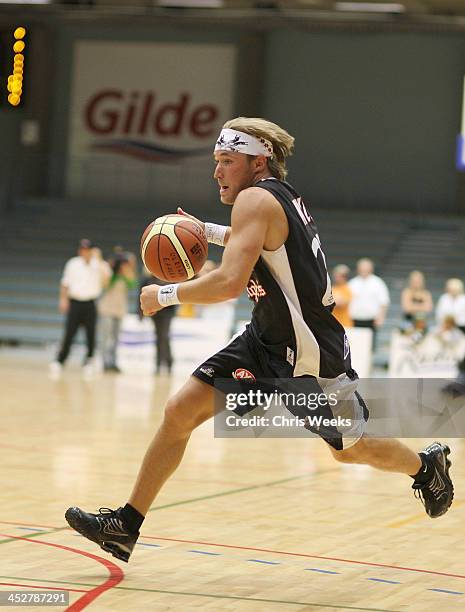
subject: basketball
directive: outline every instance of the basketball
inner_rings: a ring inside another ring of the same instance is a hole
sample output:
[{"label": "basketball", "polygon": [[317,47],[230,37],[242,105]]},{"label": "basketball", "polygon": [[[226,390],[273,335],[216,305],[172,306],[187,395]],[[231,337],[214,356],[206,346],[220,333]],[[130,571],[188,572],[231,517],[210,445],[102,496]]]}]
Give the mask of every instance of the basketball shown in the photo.
[{"label": "basketball", "polygon": [[141,257],[145,266],[154,277],[171,282],[178,282],[191,279],[198,273],[207,259],[208,251],[208,245],[205,233],[199,223],[183,215],[173,214],[160,217],[148,225],[142,235],[141,242]]}]

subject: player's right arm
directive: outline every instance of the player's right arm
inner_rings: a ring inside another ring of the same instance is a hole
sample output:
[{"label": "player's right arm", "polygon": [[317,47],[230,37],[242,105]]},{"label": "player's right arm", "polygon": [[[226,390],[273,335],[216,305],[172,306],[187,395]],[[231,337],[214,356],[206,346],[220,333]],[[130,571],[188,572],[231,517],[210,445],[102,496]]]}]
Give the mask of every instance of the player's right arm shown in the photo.
[{"label": "player's right arm", "polygon": [[270,223],[272,212],[268,199],[272,196],[267,192],[258,188],[250,188],[240,193],[233,207],[231,217],[232,226],[228,242],[223,253],[221,264],[217,269],[204,276],[189,282],[181,283],[178,294],[180,301],[188,303],[203,304],[215,303],[238,297],[245,288],[249,280],[254,266],[262,251]]},{"label": "player's right arm", "polygon": [[[238,297],[247,285],[253,269],[263,249],[269,228],[273,220],[274,208],[270,201],[274,198],[267,192],[259,188],[250,188],[240,193],[235,202],[232,212],[232,224],[230,237],[223,253],[221,265],[213,271],[193,280],[177,284],[177,293],[180,303],[203,304],[214,304]],[[141,293],[141,307],[144,314],[150,316],[162,308],[158,300],[158,292],[159,286],[154,284],[143,289]]]},{"label": "player's right arm", "polygon": [[[179,214],[187,217],[198,223],[202,228],[205,232],[205,222],[203,222],[194,216],[187,213],[180,207],[177,208],[177,213]],[[226,245],[229,239],[231,232],[231,227],[227,226],[229,227],[226,227],[226,231],[223,240],[223,246],[227,246]],[[222,226],[220,227],[224,227],[226,226]]]}]

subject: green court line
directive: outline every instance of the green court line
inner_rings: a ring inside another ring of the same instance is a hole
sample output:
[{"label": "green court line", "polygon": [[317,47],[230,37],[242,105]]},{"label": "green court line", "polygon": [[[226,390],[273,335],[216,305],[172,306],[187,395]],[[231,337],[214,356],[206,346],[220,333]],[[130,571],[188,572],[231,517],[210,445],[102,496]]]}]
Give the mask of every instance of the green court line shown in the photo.
[{"label": "green court line", "polygon": [[[309,606],[319,608],[331,608],[345,610],[372,612],[397,612],[392,610],[373,608],[340,605],[328,603],[303,602],[287,600],[278,600],[261,598],[245,597],[227,595],[184,592],[156,589],[115,586],[111,590],[121,590],[137,592],[144,592],[175,595],[202,597],[217,599],[224,599],[266,603],[271,604],[273,603],[290,605]],[[0,576],[0,579],[20,580],[37,582],[37,581],[60,584],[64,584],[76,586],[84,586],[95,587],[99,585],[88,583],[54,580],[37,579],[8,576]]]},{"label": "green court line", "polygon": [[[28,538],[37,537],[35,536],[45,535],[62,531],[69,529],[68,525],[62,527],[54,528],[50,530],[46,531],[32,532],[34,533],[22,535],[18,537]],[[15,541],[22,541],[17,538],[8,538],[6,539],[0,540],[0,544],[2,544]]]},{"label": "green court line", "polygon": [[188,499],[159,506],[155,506],[149,509],[148,512],[152,512],[158,510],[196,502],[225,496],[272,486],[288,482],[311,477],[318,476],[337,471],[340,469],[336,467],[325,470],[310,473],[291,477],[256,485],[229,490],[223,492],[200,497]]},{"label": "green court line", "polygon": [[[184,500],[150,508],[148,512],[159,510],[206,500],[235,494],[247,491],[255,490],[301,479],[314,477],[337,471],[339,471],[339,468],[335,467],[329,469],[295,476],[246,487],[224,491],[219,493]],[[53,533],[69,529],[69,526],[65,526],[46,531],[35,532],[24,536],[30,538]],[[2,544],[15,541],[15,538],[9,538],[0,540],[0,544]]]},{"label": "green court line", "polygon": [[[209,499],[216,498],[257,489],[264,488],[296,480],[317,476],[336,471],[338,471],[337,467],[325,470],[300,475],[256,485],[229,490],[222,492],[205,496],[184,500],[150,508],[148,512],[152,512],[158,510],[192,503]],[[35,532],[24,536],[30,538],[49,534],[68,529],[68,526],[65,526],[46,531]],[[7,538],[9,539],[0,540],[0,544],[7,543],[16,540],[13,538]]]}]

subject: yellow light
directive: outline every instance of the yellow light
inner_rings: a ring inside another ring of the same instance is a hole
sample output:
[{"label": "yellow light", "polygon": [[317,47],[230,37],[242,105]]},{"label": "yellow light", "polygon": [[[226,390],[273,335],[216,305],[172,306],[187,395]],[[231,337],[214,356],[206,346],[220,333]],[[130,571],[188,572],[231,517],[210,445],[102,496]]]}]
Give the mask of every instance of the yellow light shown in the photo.
[{"label": "yellow light", "polygon": [[11,92],[14,94],[21,94],[22,90],[22,83],[20,82],[13,82],[13,84],[11,86]]},{"label": "yellow light", "polygon": [[25,55],[18,53],[14,55],[14,60],[15,62],[19,62],[23,63],[24,61],[24,56]]},{"label": "yellow light", "polygon": [[23,71],[22,67],[14,67],[13,73],[16,74],[21,74],[22,76],[23,72]]},{"label": "yellow light", "polygon": [[12,92],[12,83],[10,82],[8,82],[7,88],[9,92]]},{"label": "yellow light", "polygon": [[8,101],[12,106],[16,106],[18,105],[20,101],[20,97],[18,94],[12,93],[8,96]]},{"label": "yellow light", "polygon": [[26,34],[26,29],[23,27],[17,27],[14,32],[14,37],[16,40],[23,39]]},{"label": "yellow light", "polygon": [[21,53],[24,49],[25,48],[25,44],[22,40],[18,40],[14,43],[13,48],[14,52],[17,53]]}]

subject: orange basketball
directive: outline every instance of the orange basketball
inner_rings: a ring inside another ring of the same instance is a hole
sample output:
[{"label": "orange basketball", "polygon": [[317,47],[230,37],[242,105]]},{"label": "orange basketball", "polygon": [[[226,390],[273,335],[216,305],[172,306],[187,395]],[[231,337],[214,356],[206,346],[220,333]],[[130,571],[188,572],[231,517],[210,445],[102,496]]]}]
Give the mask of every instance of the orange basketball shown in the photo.
[{"label": "orange basketball", "polygon": [[182,215],[173,214],[160,217],[148,225],[141,238],[141,258],[146,268],[156,277],[171,282],[178,282],[190,279],[201,269],[207,258],[208,252],[208,245],[205,233],[200,224]]}]

